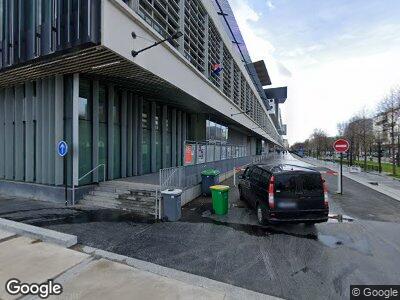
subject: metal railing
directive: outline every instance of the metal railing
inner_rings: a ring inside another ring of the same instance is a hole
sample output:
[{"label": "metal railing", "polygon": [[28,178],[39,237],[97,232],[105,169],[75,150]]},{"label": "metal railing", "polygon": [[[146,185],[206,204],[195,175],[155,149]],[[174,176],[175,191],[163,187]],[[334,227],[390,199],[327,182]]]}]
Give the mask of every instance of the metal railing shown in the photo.
[{"label": "metal railing", "polygon": [[184,166],[178,167],[173,167],[161,169],[159,171],[159,185],[156,191],[155,212],[155,218],[161,219],[161,191],[172,188],[183,188],[183,184]]},{"label": "metal railing", "polygon": [[[106,165],[104,164],[100,164],[82,176],[78,179],[78,185],[79,183],[79,182],[90,174],[92,173],[101,167],[103,167],[103,182],[106,181]],[[75,184],[72,184],[72,205],[75,205]]]},{"label": "metal railing", "polygon": [[208,168],[218,169],[221,173],[221,174],[233,171],[235,174],[235,168],[245,166],[254,163],[260,162],[268,157],[268,153],[263,155],[251,156],[227,159],[199,164],[165,168],[159,170],[159,185],[156,191],[155,212],[156,219],[161,217],[161,191],[172,188],[178,188],[183,190],[201,183],[201,172]]},{"label": "metal railing", "polygon": [[98,168],[103,167],[103,181],[107,180],[106,179],[106,165],[104,164],[100,164],[88,172],[78,179],[78,183],[87,176],[97,170]]}]

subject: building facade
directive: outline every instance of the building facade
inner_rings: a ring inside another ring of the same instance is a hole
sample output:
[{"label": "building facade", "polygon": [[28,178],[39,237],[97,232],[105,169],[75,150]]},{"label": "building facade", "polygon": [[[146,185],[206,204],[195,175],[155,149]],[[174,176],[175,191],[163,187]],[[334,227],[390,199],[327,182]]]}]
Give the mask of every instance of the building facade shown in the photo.
[{"label": "building facade", "polygon": [[[203,162],[262,154],[264,145],[282,147],[282,136],[268,113],[268,106],[263,100],[265,95],[256,72],[251,72],[248,61],[243,62],[243,53],[237,43],[233,43],[229,23],[223,18],[222,9],[231,11],[226,1],[204,0],[98,0],[0,0],[1,21],[0,26],[0,189],[9,193],[35,189],[41,194],[37,198],[47,195],[58,199],[63,185],[84,187],[96,182],[153,173],[163,168],[185,165],[185,148],[189,141],[214,146],[212,155]],[[133,56],[131,51],[138,51],[179,32],[183,33],[181,37],[173,39]],[[67,142],[69,150],[65,160],[57,154],[57,143],[62,140]],[[223,69],[218,75],[214,70],[214,65],[220,65]]]}]

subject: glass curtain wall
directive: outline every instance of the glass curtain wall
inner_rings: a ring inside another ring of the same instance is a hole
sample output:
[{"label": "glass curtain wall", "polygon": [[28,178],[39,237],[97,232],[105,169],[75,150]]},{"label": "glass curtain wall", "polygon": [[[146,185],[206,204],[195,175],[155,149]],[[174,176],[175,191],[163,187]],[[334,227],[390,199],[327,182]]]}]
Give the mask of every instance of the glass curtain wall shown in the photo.
[{"label": "glass curtain wall", "polygon": [[150,144],[151,134],[150,136],[151,131],[150,116],[150,103],[144,100],[143,105],[142,122],[143,130],[142,151],[142,170],[143,174],[146,174],[151,172],[150,163]]},{"label": "glass curtain wall", "polygon": [[171,145],[172,131],[172,113],[171,109],[168,109],[167,116],[167,123],[166,121],[167,126],[166,130],[167,134],[166,139],[166,165],[167,167],[171,167],[172,161],[172,149]]},{"label": "glass curtain wall", "polygon": [[161,138],[162,128],[162,117],[161,115],[162,111],[160,105],[156,105],[155,125],[156,137],[156,167],[157,171],[162,168],[162,142]]},{"label": "glass curtain wall", "polygon": [[[92,169],[92,106],[91,87],[91,83],[89,80],[82,78],[79,85],[79,151],[79,178],[80,178]],[[92,182],[92,175],[88,175],[79,182],[79,186],[80,185],[88,184]]]},{"label": "glass curtain wall", "polygon": [[115,95],[113,111],[114,129],[114,141],[113,145],[114,149],[114,157],[113,161],[114,165],[113,176],[115,178],[120,178],[121,176],[121,109],[122,93],[119,89]]},{"label": "glass curtain wall", "polygon": [[[99,164],[103,164],[107,167],[108,151],[107,147],[108,143],[107,133],[108,129],[107,119],[108,117],[107,113],[108,109],[107,104],[108,95],[106,86],[104,84],[100,84],[99,87],[99,139],[98,143],[99,155]],[[104,181],[104,174],[103,170],[99,170],[99,181]],[[108,173],[106,169],[106,174]]]}]

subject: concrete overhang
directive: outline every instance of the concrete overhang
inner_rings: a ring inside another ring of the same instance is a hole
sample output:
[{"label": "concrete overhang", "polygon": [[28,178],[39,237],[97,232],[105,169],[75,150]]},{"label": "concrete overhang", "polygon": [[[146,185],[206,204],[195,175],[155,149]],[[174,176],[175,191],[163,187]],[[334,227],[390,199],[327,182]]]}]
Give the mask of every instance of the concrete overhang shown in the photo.
[{"label": "concrete overhang", "polygon": [[272,136],[265,130],[257,127],[258,125],[249,116],[242,114],[230,116],[241,112],[240,108],[228,98],[198,71],[177,51],[167,44],[163,44],[139,55],[134,59],[131,54],[132,49],[138,50],[149,45],[149,41],[142,39],[133,40],[131,34],[133,30],[139,35],[148,39],[159,39],[156,33],[133,12],[125,10],[123,1],[113,0],[105,0],[102,12],[102,36],[100,45],[90,45],[86,48],[81,48],[62,54],[46,56],[37,61],[33,61],[1,72],[0,77],[0,87],[6,87],[54,75],[79,73],[88,76],[99,78],[106,83],[120,85],[130,90],[141,94],[151,99],[155,99],[173,106],[178,106],[188,111],[212,114],[218,116],[225,121],[279,145],[281,144],[280,140]]},{"label": "concrete overhang", "polygon": [[263,87],[264,86],[271,85],[271,80],[267,69],[264,61],[262,60],[255,62],[252,63],[256,71],[258,77]]},{"label": "concrete overhang", "polygon": [[269,99],[274,99],[279,103],[281,104],[285,102],[287,98],[287,87],[278,87],[276,88],[270,88],[264,89],[266,96]]}]

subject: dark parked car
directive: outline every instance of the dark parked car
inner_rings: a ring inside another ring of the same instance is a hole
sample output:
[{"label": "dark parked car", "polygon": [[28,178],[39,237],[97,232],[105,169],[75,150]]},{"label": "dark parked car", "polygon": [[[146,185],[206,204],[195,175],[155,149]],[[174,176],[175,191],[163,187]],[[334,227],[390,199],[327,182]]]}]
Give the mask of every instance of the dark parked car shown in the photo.
[{"label": "dark parked car", "polygon": [[302,223],[308,223],[327,222],[329,209],[327,187],[319,172],[308,168],[291,165],[280,165],[274,166],[257,164],[249,166],[241,176],[238,187],[241,199],[257,210],[257,216],[259,223],[264,224],[268,222],[288,221]]}]

